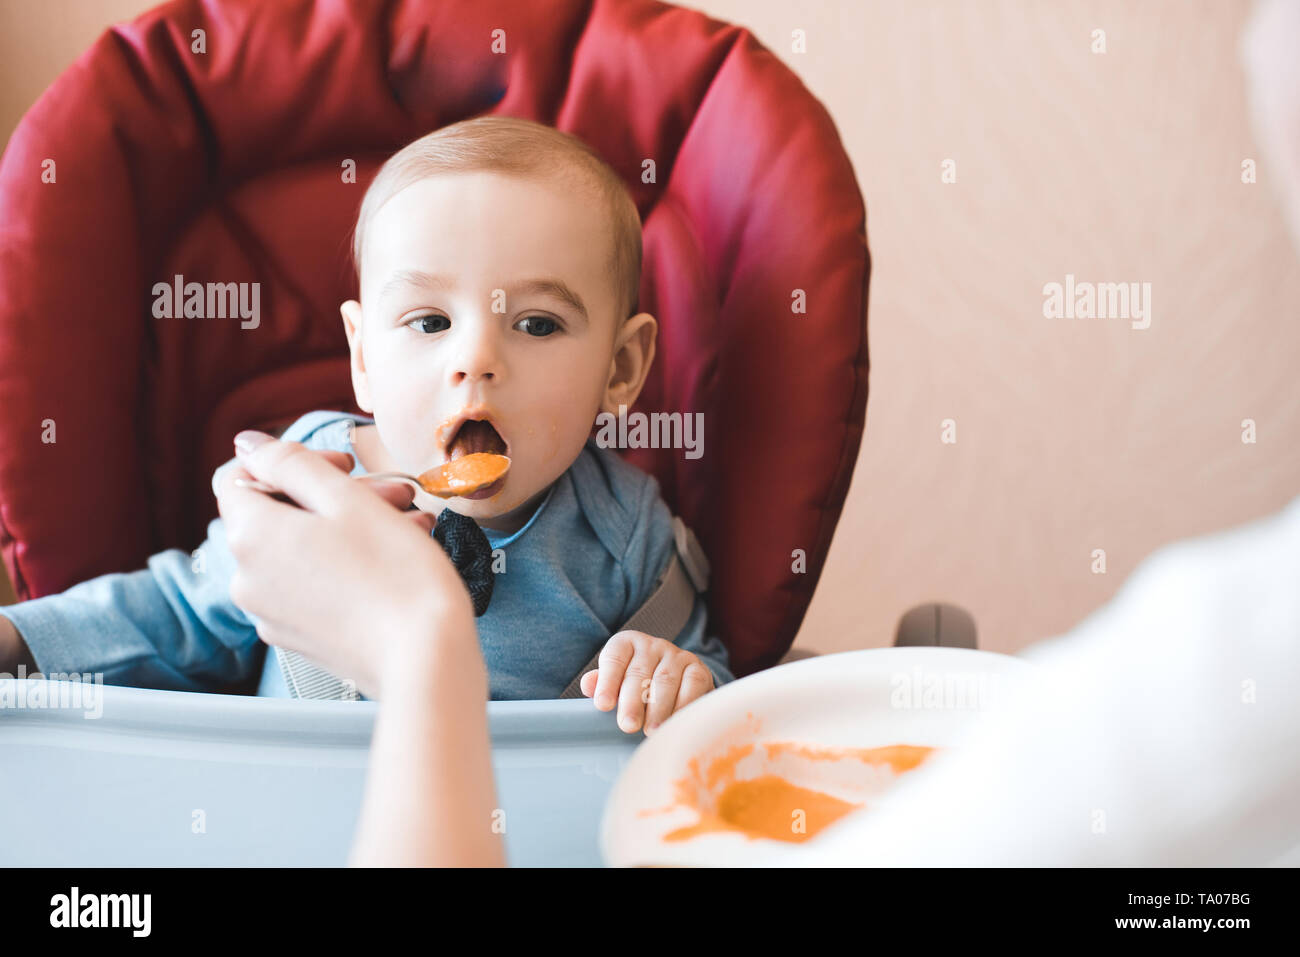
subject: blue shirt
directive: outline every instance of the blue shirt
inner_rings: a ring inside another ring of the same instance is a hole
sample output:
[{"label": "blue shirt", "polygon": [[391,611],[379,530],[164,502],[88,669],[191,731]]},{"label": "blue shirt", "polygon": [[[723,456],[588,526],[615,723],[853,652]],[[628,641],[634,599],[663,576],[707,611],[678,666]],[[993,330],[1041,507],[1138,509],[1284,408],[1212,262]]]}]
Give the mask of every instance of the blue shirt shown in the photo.
[{"label": "blue shirt", "polygon": [[[511,534],[483,527],[494,553],[497,574],[489,609],[475,621],[494,700],[557,698],[584,665],[648,598],[675,549],[671,512],[659,496],[657,481],[590,438],[573,464],[554,484],[526,524]],[[249,616],[229,599],[229,585],[235,565],[225,540],[223,522],[219,517],[208,524],[208,538],[193,554],[174,548],[149,557],[145,570],[102,575],[56,594],[0,608],[17,627],[42,673],[101,672],[105,683],[176,690],[211,691],[246,681],[261,668],[259,695],[288,697],[276,655],[267,653]],[[357,460],[352,475],[366,474],[350,442],[355,424],[373,424],[372,418],[331,411],[315,411],[300,418],[280,437],[312,448],[347,451]],[[658,635],[697,655],[711,670],[717,686],[733,680],[725,647],[718,638],[706,634],[707,605],[698,593],[690,618],[679,635]]]}]

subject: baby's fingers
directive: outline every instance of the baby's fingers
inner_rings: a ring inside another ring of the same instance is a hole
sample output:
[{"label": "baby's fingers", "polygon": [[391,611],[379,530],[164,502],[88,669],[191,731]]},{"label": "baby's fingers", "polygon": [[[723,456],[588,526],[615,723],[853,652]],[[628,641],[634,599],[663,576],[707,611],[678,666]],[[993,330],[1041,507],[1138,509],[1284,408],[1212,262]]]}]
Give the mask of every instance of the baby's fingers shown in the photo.
[{"label": "baby's fingers", "polygon": [[594,703],[598,710],[608,711],[615,707],[618,690],[624,677],[626,668],[633,658],[634,648],[631,639],[622,632],[610,638],[602,649],[599,656],[596,684],[594,690]]},{"label": "baby's fingers", "polygon": [[654,673],[649,689],[649,696],[645,724],[645,731],[648,736],[672,714],[675,708],[684,671],[689,663],[695,660],[693,656],[685,653],[678,652],[664,655]]},{"label": "baby's fingers", "polygon": [[627,666],[619,696],[619,727],[629,734],[641,729],[646,705],[650,698],[652,680],[659,660],[649,643],[638,643],[631,662]]},{"label": "baby's fingers", "polygon": [[689,664],[683,671],[673,710],[679,710],[714,688],[714,680],[711,670],[697,658]]}]

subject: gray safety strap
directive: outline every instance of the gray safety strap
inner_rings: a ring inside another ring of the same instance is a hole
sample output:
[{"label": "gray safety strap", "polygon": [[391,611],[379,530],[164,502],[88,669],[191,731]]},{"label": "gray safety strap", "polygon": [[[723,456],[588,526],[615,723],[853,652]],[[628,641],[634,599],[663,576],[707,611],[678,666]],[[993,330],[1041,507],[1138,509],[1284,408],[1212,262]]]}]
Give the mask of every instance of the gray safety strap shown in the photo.
[{"label": "gray safety strap", "polygon": [[359,694],[353,682],[343,680],[310,662],[299,653],[276,646],[275,650],[282,674],[292,697],[310,699],[343,700],[359,700]]},{"label": "gray safety strap", "polygon": [[[655,589],[646,601],[617,631],[634,630],[672,641],[686,625],[694,608],[696,593],[706,591],[708,586],[709,564],[693,533],[679,517],[674,517],[675,550]],[[559,696],[563,699],[584,697],[580,687],[581,676],[598,667],[600,651],[597,651]]]}]

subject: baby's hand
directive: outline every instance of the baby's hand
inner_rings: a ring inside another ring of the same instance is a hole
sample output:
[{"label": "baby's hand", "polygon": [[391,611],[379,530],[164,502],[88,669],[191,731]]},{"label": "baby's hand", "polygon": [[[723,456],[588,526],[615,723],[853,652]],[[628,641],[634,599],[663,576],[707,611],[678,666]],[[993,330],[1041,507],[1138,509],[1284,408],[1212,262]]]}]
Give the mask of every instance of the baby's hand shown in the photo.
[{"label": "baby's hand", "polygon": [[673,713],[714,688],[712,672],[697,656],[664,639],[653,637],[638,631],[629,630],[617,633],[610,638],[599,655],[598,669],[582,676],[580,687],[584,695],[592,697],[598,710],[607,711],[614,707],[617,695],[619,727],[631,734],[640,729],[644,719],[645,733],[649,735]]}]

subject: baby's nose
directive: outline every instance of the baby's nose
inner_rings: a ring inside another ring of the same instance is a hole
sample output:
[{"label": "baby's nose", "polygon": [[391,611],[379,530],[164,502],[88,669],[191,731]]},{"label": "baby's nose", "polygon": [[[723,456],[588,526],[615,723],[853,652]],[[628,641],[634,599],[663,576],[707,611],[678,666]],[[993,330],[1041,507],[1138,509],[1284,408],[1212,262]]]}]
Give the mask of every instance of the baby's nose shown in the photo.
[{"label": "baby's nose", "polygon": [[492,332],[485,331],[468,336],[457,356],[452,368],[453,382],[458,383],[467,379],[472,380],[482,379],[491,380],[500,374],[500,353]]},{"label": "baby's nose", "polygon": [[493,371],[488,370],[478,371],[477,367],[469,363],[463,363],[458,365],[457,369],[453,374],[453,381],[458,383],[467,380],[492,380],[495,374]]}]

